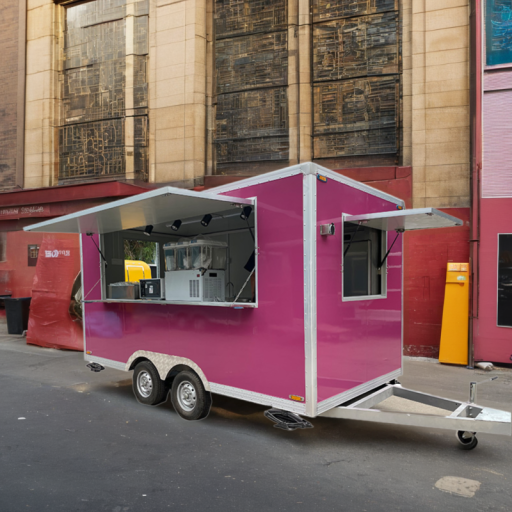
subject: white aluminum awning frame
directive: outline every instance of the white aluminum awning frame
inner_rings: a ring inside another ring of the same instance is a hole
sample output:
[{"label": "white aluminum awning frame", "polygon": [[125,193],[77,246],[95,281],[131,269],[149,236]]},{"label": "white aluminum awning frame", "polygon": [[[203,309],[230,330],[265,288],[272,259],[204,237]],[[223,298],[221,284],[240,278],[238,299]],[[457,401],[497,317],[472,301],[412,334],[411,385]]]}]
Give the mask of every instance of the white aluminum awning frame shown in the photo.
[{"label": "white aluminum awning frame", "polygon": [[418,209],[402,210],[359,215],[346,216],[344,221],[384,231],[398,231],[398,232],[427,229],[462,226],[464,221],[433,208],[416,208]]},{"label": "white aluminum awning frame", "polygon": [[116,201],[25,227],[25,231],[60,233],[84,233],[103,234],[131,229],[149,225],[156,225],[171,221],[220,212],[241,205],[249,205],[254,206],[254,199],[249,199],[226,196],[205,192],[198,192],[167,186],[152,191]]}]

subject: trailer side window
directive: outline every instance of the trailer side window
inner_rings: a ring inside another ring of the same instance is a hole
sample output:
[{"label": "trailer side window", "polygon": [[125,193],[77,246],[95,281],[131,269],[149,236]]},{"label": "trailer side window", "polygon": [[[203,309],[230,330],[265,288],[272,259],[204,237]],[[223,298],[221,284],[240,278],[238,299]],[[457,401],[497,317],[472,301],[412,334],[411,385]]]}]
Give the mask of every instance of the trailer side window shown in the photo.
[{"label": "trailer side window", "polygon": [[376,229],[350,223],[344,223],[343,234],[343,298],[347,300],[366,297],[385,297],[385,287],[386,263],[382,264],[385,253],[386,241],[386,232]]}]

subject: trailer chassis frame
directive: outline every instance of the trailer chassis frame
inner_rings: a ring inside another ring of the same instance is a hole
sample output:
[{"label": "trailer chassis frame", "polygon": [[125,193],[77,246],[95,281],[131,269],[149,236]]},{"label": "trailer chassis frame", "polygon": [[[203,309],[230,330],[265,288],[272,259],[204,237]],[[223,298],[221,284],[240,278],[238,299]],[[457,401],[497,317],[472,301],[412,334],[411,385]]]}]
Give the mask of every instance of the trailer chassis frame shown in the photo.
[{"label": "trailer chassis frame", "polygon": [[[478,405],[471,401],[477,394],[473,392],[469,402],[458,401],[404,388],[398,382],[393,381],[375,390],[341,404],[319,415],[321,417],[367,421],[388,424],[453,430],[457,432],[469,432],[474,434],[478,432],[502,435],[511,435],[511,413]],[[393,396],[413,402],[446,410],[451,413],[445,416],[432,414],[385,411],[371,408]],[[475,389],[477,383],[471,383],[471,390]]]}]

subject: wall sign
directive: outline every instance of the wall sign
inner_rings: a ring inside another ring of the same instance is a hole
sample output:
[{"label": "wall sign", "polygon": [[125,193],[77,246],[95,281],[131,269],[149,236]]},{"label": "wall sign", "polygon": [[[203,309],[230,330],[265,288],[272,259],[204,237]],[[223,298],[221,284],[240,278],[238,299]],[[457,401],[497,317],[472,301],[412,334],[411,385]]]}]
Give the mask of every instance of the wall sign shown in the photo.
[{"label": "wall sign", "polygon": [[42,217],[50,215],[50,205],[33,205],[29,206],[21,206],[0,208],[0,220],[9,219],[14,219],[30,217]]}]

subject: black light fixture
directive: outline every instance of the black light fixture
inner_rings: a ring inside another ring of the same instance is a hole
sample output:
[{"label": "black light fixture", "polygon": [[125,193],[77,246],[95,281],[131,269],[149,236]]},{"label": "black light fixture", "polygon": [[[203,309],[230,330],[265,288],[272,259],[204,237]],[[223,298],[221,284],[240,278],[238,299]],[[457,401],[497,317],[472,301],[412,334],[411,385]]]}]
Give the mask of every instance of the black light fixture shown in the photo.
[{"label": "black light fixture", "polygon": [[144,234],[148,236],[150,236],[153,230],[153,225],[147,225],[144,231]]},{"label": "black light fixture", "polygon": [[182,223],[182,221],[180,220],[175,220],[171,226],[171,229],[174,231],[178,231]]},{"label": "black light fixture", "polygon": [[240,215],[240,218],[243,220],[247,220],[249,217],[252,211],[252,207],[250,206],[244,206]]},{"label": "black light fixture", "polygon": [[205,214],[201,221],[201,225],[205,227],[207,227],[211,221],[212,219],[212,215],[210,214]]}]

